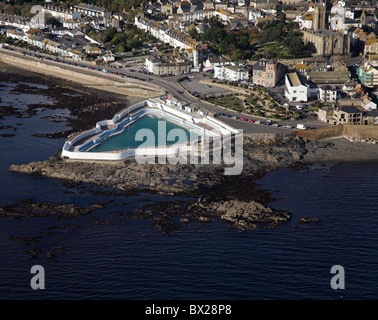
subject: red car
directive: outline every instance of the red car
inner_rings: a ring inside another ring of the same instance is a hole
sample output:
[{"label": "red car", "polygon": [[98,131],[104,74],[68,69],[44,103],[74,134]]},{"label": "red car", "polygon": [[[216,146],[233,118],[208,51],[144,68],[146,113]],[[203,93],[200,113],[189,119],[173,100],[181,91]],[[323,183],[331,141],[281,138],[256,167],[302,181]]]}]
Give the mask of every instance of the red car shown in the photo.
[{"label": "red car", "polygon": [[248,122],[253,123],[255,121],[250,119],[249,118]]},{"label": "red car", "polygon": [[244,118],[240,118],[241,121],[246,121],[248,120]]}]

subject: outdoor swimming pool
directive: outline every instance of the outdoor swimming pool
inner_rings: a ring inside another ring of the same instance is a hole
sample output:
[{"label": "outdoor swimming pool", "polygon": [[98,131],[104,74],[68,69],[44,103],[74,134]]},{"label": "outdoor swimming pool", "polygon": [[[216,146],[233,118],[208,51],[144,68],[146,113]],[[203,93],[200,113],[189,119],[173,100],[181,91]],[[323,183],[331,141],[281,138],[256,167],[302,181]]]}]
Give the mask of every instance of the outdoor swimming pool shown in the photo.
[{"label": "outdoor swimming pool", "polygon": [[[197,139],[200,137],[199,135],[178,124],[165,120],[151,114],[145,114],[132,123],[124,127],[122,131],[103,140],[92,148],[87,151],[90,152],[106,152],[130,149],[135,149],[142,144],[145,147],[150,147],[171,145],[178,141],[177,136],[175,141],[166,141],[167,135],[172,129],[180,129],[185,132],[187,141],[189,141],[194,138]],[[149,129],[154,133],[155,139],[154,143],[148,143],[152,141],[146,138],[142,141],[136,141],[136,133],[142,129]]]}]

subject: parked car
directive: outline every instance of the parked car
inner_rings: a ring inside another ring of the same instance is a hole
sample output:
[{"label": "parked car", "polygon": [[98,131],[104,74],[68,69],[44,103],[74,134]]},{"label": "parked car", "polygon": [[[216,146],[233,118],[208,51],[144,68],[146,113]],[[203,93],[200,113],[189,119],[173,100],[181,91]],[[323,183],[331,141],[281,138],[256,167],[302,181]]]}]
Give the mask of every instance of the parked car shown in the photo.
[{"label": "parked car", "polygon": [[287,128],[293,128],[293,126],[291,125],[285,125],[282,127]]}]

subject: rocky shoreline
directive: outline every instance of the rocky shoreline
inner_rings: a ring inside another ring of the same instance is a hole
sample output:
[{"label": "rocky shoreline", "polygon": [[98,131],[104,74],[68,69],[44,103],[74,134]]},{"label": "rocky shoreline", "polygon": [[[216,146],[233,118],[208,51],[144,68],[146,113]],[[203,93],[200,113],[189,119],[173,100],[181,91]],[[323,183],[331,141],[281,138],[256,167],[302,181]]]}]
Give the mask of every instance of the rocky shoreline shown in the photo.
[{"label": "rocky shoreline", "polygon": [[[69,184],[89,183],[103,190],[110,187],[123,194],[149,193],[167,196],[185,196],[195,200],[166,202],[158,202],[145,205],[131,212],[118,212],[118,217],[137,218],[152,218],[155,227],[164,233],[174,230],[188,223],[195,221],[207,222],[212,221],[225,221],[230,225],[242,230],[253,230],[261,228],[273,228],[291,218],[290,213],[267,207],[263,204],[271,200],[269,192],[256,190],[255,180],[261,177],[269,171],[284,167],[302,167],[300,162],[307,151],[303,140],[293,135],[278,135],[274,137],[256,136],[244,136],[244,169],[241,175],[235,176],[225,176],[223,165],[170,165],[148,164],[142,165],[132,160],[113,162],[88,161],[84,162],[60,159],[59,153],[48,160],[19,165],[12,165],[10,171],[65,180]],[[2,209],[1,216],[6,212],[8,216],[12,216],[9,210]],[[52,204],[51,211],[56,212],[56,204]]]},{"label": "rocky shoreline", "polygon": [[[91,129],[96,122],[112,116],[126,107],[131,104],[141,100],[134,97],[128,97],[108,92],[101,92],[69,81],[65,81],[49,76],[43,76],[14,67],[0,62],[0,72],[1,80],[16,85],[8,94],[41,94],[48,98],[53,103],[39,104],[28,104],[25,110],[16,109],[11,105],[3,105],[0,109],[0,120],[10,116],[17,118],[28,118],[35,115],[44,110],[67,109],[70,114],[65,118],[51,116],[52,121],[59,122],[65,121],[70,128],[66,130],[49,134],[43,134],[35,133],[36,136],[56,138],[62,137],[66,137],[74,132]],[[28,84],[38,84],[37,88]]]},{"label": "rocky shoreline", "polygon": [[[140,193],[167,196],[184,196],[193,199],[186,201],[169,201],[146,204],[131,212],[117,212],[120,218],[151,218],[154,226],[164,234],[181,227],[190,222],[200,222],[223,221],[240,230],[255,230],[261,228],[273,228],[291,219],[291,213],[273,209],[263,204],[273,201],[270,192],[257,190],[255,180],[260,178],[270,171],[287,167],[302,170],[315,161],[317,155],[329,154],[329,158],[319,157],[320,160],[343,162],[346,152],[340,154],[340,142],[343,146],[346,142],[342,140],[307,142],[294,134],[277,134],[276,136],[252,135],[244,135],[243,172],[236,176],[225,176],[223,165],[181,165],[139,164],[133,160],[108,162],[94,161],[74,161],[61,158],[59,152],[49,160],[11,166],[10,171],[26,174],[43,176],[63,180],[67,186],[75,186],[85,183],[99,188],[98,194],[116,195],[114,194],[133,195]],[[15,218],[19,218],[24,209],[30,213],[31,205],[26,201],[17,204],[18,211],[0,208],[0,215]],[[93,207],[77,208],[69,206],[60,210],[71,212],[71,218],[96,209],[106,207],[106,202]],[[58,204],[43,204],[42,207],[53,215],[64,216],[58,209]],[[305,217],[298,222],[304,224],[318,222],[316,217]],[[111,221],[104,220],[92,223],[98,225],[112,225]],[[104,191],[109,187],[114,191]],[[375,151],[371,151],[374,160]]]},{"label": "rocky shoreline", "polygon": [[[10,170],[14,172],[60,179],[67,188],[74,188],[83,183],[97,187],[96,193],[103,195],[115,195],[156,194],[169,197],[183,196],[191,199],[186,201],[159,201],[143,205],[131,212],[119,211],[118,216],[122,218],[151,218],[155,227],[165,234],[195,220],[200,222],[223,221],[240,230],[266,228],[272,228],[291,219],[290,213],[270,208],[263,204],[272,201],[271,192],[257,190],[255,180],[263,176],[270,171],[287,167],[302,169],[314,162],[343,161],[348,155],[346,146],[340,147],[340,142],[336,140],[332,141],[308,142],[299,137],[294,133],[289,134],[265,135],[245,134],[243,139],[243,172],[236,176],[225,176],[223,165],[171,165],[147,164],[141,165],[132,160],[107,162],[95,161],[76,161],[60,158],[60,151],[48,160],[10,166]],[[0,73],[6,74],[8,82],[31,82],[49,86],[41,91],[55,101],[54,105],[45,108],[67,108],[73,117],[67,119],[70,127],[64,131],[45,134],[35,133],[34,136],[53,139],[72,136],[83,130],[91,128],[97,121],[110,118],[130,102],[128,98],[111,95],[61,81],[51,77],[41,78],[40,76],[1,64]],[[56,216],[60,219],[73,219],[107,207],[107,202],[97,203],[84,207],[55,203],[39,203],[32,199],[25,199],[14,204],[0,208],[0,216],[17,219],[33,216],[39,217]],[[112,221],[104,220],[92,221],[92,225],[112,225]],[[31,90],[29,86],[19,85],[14,89],[21,93]],[[8,114],[17,116],[16,111],[5,108],[2,115]],[[27,112],[35,112],[37,106],[30,105]],[[375,158],[375,151],[371,152],[371,159]],[[357,150],[353,149],[354,157]]]}]

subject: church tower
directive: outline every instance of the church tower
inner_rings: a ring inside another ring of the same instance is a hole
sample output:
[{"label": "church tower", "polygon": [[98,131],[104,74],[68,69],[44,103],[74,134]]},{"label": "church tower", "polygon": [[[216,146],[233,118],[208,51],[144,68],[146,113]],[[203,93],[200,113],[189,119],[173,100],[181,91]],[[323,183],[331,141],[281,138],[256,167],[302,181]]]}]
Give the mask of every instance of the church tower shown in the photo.
[{"label": "church tower", "polygon": [[363,26],[367,25],[366,24],[366,17],[365,10],[363,10],[363,11],[360,18],[361,24]]},{"label": "church tower", "polygon": [[326,27],[326,3],[321,0],[319,2],[318,0],[315,4],[313,15],[313,30],[315,31],[321,29],[325,29]]}]

